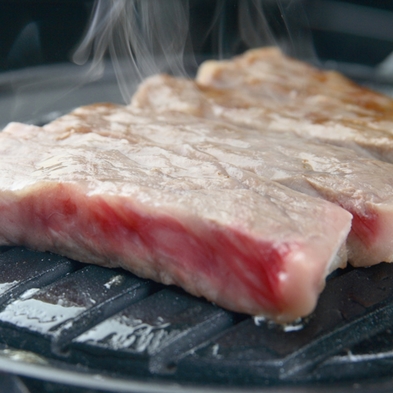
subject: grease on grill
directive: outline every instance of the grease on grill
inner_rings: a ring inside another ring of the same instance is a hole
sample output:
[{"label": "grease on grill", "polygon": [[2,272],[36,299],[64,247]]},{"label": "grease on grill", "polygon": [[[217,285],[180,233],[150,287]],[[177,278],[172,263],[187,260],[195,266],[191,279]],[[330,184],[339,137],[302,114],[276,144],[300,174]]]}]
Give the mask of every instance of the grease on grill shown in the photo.
[{"label": "grease on grill", "polygon": [[309,318],[289,327],[278,326],[263,320],[259,320],[226,311],[203,300],[191,296],[176,288],[159,285],[138,278],[127,272],[80,264],[52,254],[36,253],[20,248],[0,248],[0,263],[3,273],[0,279],[0,341],[16,350],[30,351],[48,360],[64,366],[81,365],[94,372],[126,376],[147,376],[154,379],[207,383],[260,385],[305,381],[356,380],[390,375],[393,364],[393,334],[390,329],[393,319],[393,265],[381,264],[368,269],[348,269],[332,275],[314,313]]},{"label": "grease on grill", "polygon": [[0,307],[4,305],[7,301],[20,295],[31,288],[43,286],[55,280],[76,269],[78,264],[69,260],[53,254],[46,254],[30,251],[23,248],[16,248],[9,250],[3,247],[0,251],[0,267],[1,271],[0,282]]},{"label": "grease on grill", "polygon": [[[196,379],[202,370],[214,370],[209,377],[213,380],[217,380],[217,375],[225,372],[231,382],[244,380],[261,382],[265,379],[286,380],[324,380],[342,378],[363,378],[367,376],[374,378],[376,374],[363,371],[371,365],[360,364],[372,359],[375,368],[382,367],[375,364],[388,361],[391,367],[393,337],[389,329],[393,319],[393,266],[389,264],[380,264],[372,268],[351,270],[342,275],[330,280],[318,303],[318,307],[301,329],[288,332],[283,327],[266,322],[257,325],[248,319],[209,342],[182,360],[178,365],[179,371],[184,375],[191,374]],[[383,346],[378,349],[373,343],[366,348],[364,343],[370,341],[375,342],[377,333],[379,337],[389,335]],[[356,348],[359,353],[354,358],[359,364],[349,361],[350,357],[346,356],[350,347]],[[337,371],[337,366],[331,366],[337,362],[341,364],[347,359],[346,366]],[[381,349],[386,355],[381,356],[381,352],[374,353]]]},{"label": "grease on grill", "polygon": [[[123,363],[129,361],[137,361],[139,365],[138,373],[172,373],[174,370],[173,366],[178,356],[192,349],[198,344],[208,339],[213,335],[232,325],[234,321],[233,314],[225,311],[202,300],[186,294],[178,289],[170,288],[161,291],[138,303],[131,306],[85,333],[76,339],[76,347],[83,348],[83,344],[90,346],[89,351],[100,349],[114,353]],[[114,370],[118,367],[115,361],[111,361]]]}]

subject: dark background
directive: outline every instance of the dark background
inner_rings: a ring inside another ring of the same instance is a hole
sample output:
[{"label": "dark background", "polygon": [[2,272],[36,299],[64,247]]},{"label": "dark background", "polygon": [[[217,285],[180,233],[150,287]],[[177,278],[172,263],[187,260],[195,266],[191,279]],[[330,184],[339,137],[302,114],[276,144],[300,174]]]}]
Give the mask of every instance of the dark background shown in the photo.
[{"label": "dark background", "polygon": [[[300,32],[310,34],[317,56],[321,59],[363,64],[373,66],[385,59],[393,50],[393,2],[378,0],[342,0],[338,1],[312,0],[297,1],[279,0],[266,0],[261,3],[274,35],[279,39],[287,39],[291,46],[295,45]],[[0,0],[0,72],[30,66],[71,61],[72,52],[78,44],[86,29],[95,0]],[[190,0],[190,16],[191,34],[194,51],[204,56],[214,56],[220,46],[224,56],[243,51],[248,45],[239,38],[237,16],[239,0],[216,1],[212,0]],[[302,12],[301,18],[292,9],[294,3],[300,4]],[[220,17],[212,28],[217,5],[220,5]],[[224,29],[225,42],[220,44],[219,29]],[[288,29],[295,33],[288,35]]]},{"label": "dark background", "polygon": [[[264,45],[279,45],[286,53],[323,67],[340,71],[358,82],[393,96],[393,55],[389,57],[393,50],[393,1],[385,0],[188,0],[190,35],[188,50],[185,54],[184,68],[187,75],[194,76],[199,62],[211,58],[226,58],[242,52],[248,48]],[[160,64],[154,69],[138,64],[138,69],[143,75],[136,76],[134,67],[129,58],[123,59],[116,70],[109,61],[103,62],[102,73],[96,69],[92,72],[88,61],[83,67],[72,63],[72,56],[87,31],[95,4],[94,0],[0,0],[0,129],[11,121],[43,124],[78,106],[99,102],[127,103],[142,78],[156,72],[172,72],[171,64]],[[178,4],[187,4],[186,0],[127,0],[127,6],[134,1],[167,4],[174,1]],[[262,18],[269,27],[269,38],[262,40]],[[249,6],[249,21],[238,17],[245,6]],[[103,0],[105,6],[121,0]],[[154,60],[163,59],[162,52],[158,56],[154,53]],[[165,30],[168,23],[167,19],[161,28]],[[159,31],[158,38],[164,34]]]}]

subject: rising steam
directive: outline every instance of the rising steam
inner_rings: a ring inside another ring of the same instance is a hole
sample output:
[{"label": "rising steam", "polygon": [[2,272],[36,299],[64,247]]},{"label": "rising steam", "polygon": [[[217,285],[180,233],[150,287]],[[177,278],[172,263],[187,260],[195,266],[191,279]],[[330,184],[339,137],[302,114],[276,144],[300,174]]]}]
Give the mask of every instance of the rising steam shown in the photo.
[{"label": "rising steam", "polygon": [[[186,71],[191,69],[195,70],[197,65],[193,47],[203,47],[203,40],[210,41],[210,46],[205,47],[205,57],[221,58],[230,56],[252,47],[271,45],[279,45],[287,52],[298,53],[304,58],[309,56],[312,51],[311,41],[306,37],[299,37],[300,31],[292,22],[305,19],[301,6],[302,1],[266,0],[215,0],[209,22],[204,31],[191,32],[193,12],[200,1],[193,0],[96,0],[89,28],[73,59],[78,65],[92,59],[91,73],[101,73],[106,54],[110,55],[123,98],[127,103],[139,82],[148,76],[162,72],[166,72],[176,76],[190,76]],[[278,12],[272,15],[266,9],[266,5],[274,6]]]},{"label": "rising steam", "polygon": [[165,71],[177,75],[185,75],[183,56],[185,52],[191,57],[192,51],[189,39],[188,12],[188,0],[157,1],[153,0],[98,0],[95,5],[93,15],[89,29],[83,41],[74,56],[74,61],[79,64],[84,63],[92,54],[93,58],[92,68],[94,72],[101,71],[105,54],[109,52],[123,97],[126,101],[131,97],[136,84],[149,75]]}]

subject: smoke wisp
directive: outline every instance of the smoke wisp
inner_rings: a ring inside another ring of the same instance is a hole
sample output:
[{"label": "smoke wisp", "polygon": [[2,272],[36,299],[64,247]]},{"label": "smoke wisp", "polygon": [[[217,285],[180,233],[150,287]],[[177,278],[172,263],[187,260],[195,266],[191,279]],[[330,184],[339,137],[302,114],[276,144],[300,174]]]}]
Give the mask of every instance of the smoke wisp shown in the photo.
[{"label": "smoke wisp", "polygon": [[96,0],[89,27],[83,40],[74,55],[74,61],[80,65],[91,59],[91,73],[98,75],[102,72],[106,57],[110,56],[123,98],[128,103],[138,83],[145,78],[153,74],[164,72],[177,76],[191,76],[188,70],[196,70],[198,62],[207,58],[227,58],[250,48],[271,45],[278,45],[286,52],[308,58],[313,56],[311,40],[299,26],[299,21],[306,23],[301,0],[218,0],[209,2],[193,0]]}]

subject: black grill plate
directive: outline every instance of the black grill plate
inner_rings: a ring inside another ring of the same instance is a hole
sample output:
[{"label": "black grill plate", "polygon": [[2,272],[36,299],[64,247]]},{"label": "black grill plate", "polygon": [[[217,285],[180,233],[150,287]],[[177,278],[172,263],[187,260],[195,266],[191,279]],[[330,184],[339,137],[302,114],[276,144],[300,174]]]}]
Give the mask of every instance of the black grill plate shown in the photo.
[{"label": "black grill plate", "polygon": [[307,319],[291,325],[281,326],[224,310],[173,287],[164,287],[121,270],[85,265],[53,254],[33,252],[20,247],[10,248],[1,247],[0,252],[0,342],[3,346],[1,360],[14,359],[17,353],[20,361],[65,372],[75,372],[85,376],[98,373],[101,377],[169,384],[175,383],[188,388],[247,388],[292,388],[337,384],[372,384],[376,377],[379,384],[390,379],[393,367],[393,264],[382,264],[366,269],[346,269],[330,277],[315,312]]}]

